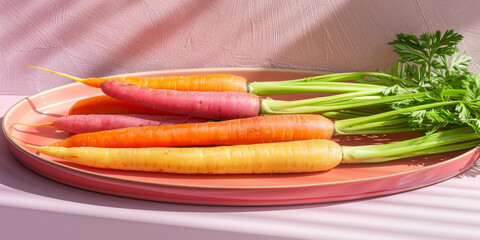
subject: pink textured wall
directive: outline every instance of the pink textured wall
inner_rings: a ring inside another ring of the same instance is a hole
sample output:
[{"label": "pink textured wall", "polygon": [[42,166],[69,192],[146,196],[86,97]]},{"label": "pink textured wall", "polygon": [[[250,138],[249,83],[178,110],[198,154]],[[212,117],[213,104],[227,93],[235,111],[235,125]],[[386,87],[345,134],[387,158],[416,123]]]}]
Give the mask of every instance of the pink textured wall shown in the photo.
[{"label": "pink textured wall", "polygon": [[283,0],[262,0],[194,1],[190,0],[150,1],[80,1],[40,0],[36,1],[0,0],[0,55],[2,59],[0,66],[0,94],[31,94],[72,81],[32,69],[25,69],[24,65],[35,65],[53,69],[81,77],[100,76],[130,72],[169,69],[215,67],[273,67],[311,69],[334,71],[353,71],[383,69],[391,65],[396,58],[387,42],[393,40],[396,33],[420,33],[451,28],[466,36],[460,47],[475,58],[471,70],[477,73],[480,60],[480,49],[478,45],[480,30],[480,1],[421,0],[405,1],[383,0],[303,0],[299,1]]}]

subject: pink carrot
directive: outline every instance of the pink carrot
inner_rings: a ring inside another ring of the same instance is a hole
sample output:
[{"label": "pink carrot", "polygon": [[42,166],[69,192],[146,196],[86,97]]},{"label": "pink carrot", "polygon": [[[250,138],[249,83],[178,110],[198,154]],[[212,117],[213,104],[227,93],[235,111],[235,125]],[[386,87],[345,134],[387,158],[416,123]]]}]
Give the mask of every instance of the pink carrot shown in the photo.
[{"label": "pink carrot", "polygon": [[102,91],[106,94],[113,98],[138,105],[155,109],[179,114],[218,120],[232,119],[258,116],[260,108],[260,98],[253,94],[237,92],[211,92],[189,91],[182,91],[159,89],[153,89],[115,81],[106,81],[101,84]]},{"label": "pink carrot", "polygon": [[16,123],[14,124],[25,125],[34,127],[45,126],[51,126],[63,131],[74,133],[84,133],[132,127],[134,127],[168,125],[173,125],[185,123],[197,123],[210,121],[208,119],[195,117],[183,116],[157,115],[147,115],[135,114],[119,115],[97,114],[91,114],[89,115],[74,115],[61,117],[52,122],[40,124],[32,124]]}]

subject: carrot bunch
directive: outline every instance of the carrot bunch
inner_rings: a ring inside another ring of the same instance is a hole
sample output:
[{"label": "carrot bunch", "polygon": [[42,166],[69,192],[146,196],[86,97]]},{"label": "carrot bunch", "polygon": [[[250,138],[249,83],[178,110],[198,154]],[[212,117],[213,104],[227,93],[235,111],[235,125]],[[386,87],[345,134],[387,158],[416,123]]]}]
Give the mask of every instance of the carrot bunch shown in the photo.
[{"label": "carrot bunch", "polygon": [[[27,146],[45,154],[88,166],[113,169],[188,174],[245,174],[313,172],[329,170],[341,163],[351,163],[385,161],[412,156],[462,149],[479,143],[455,144],[440,148],[434,144],[423,144],[420,152],[418,147],[412,148],[412,142],[404,142],[377,146],[343,147],[328,139],[335,134],[345,134],[352,121],[369,123],[388,118],[384,113],[333,122],[327,118],[317,114],[282,114],[246,117],[222,121],[198,121],[191,123],[139,126],[78,134],[46,146]],[[447,143],[456,143],[459,138],[464,139],[467,133],[470,140],[477,139],[477,135],[466,131],[461,135],[454,135],[453,141],[447,131],[441,136],[434,135],[426,140]],[[126,112],[136,109],[136,104],[127,104]],[[69,117],[85,118],[89,115],[73,115]],[[69,119],[58,119],[59,124],[68,125],[61,122]],[[424,138],[417,142],[426,142]]]},{"label": "carrot bunch", "polygon": [[[97,96],[79,101],[70,108],[69,117],[57,119],[56,122],[30,126],[40,126],[53,125],[60,129],[74,121],[86,123],[89,116],[97,118],[103,114],[114,114],[125,117],[129,114],[145,114],[153,116],[171,114],[170,118],[188,116],[194,121],[177,124],[151,124],[147,126],[113,127],[109,130],[99,131],[74,131],[80,133],[46,146],[27,146],[45,154],[66,159],[81,164],[97,167],[128,170],[199,174],[275,173],[306,172],[328,170],[339,164],[341,159],[340,146],[334,142],[327,139],[333,135],[334,127],[330,120],[320,115],[306,114],[259,116],[260,110],[259,97],[250,93],[227,91],[184,91],[157,89],[137,86],[120,81],[107,80],[99,85],[106,95]],[[222,120],[224,121],[204,121],[204,119]],[[114,125],[111,120],[108,125]],[[201,118],[194,116],[206,116]]]},{"label": "carrot bunch", "polygon": [[[213,75],[145,78],[127,77],[92,78],[82,79],[40,68],[101,89],[105,95],[88,99],[74,105],[70,110],[71,114],[86,113],[157,114],[167,114],[202,119],[210,119],[191,123],[139,126],[81,133],[46,146],[26,146],[48,155],[63,158],[81,164],[96,167],[129,170],[192,174],[289,173],[324,171],[343,163],[372,163],[470,148],[479,144],[480,130],[478,119],[480,77],[465,71],[469,58],[459,54],[455,45],[462,39],[460,35],[448,30],[442,38],[440,32],[422,35],[420,40],[414,35],[397,34],[399,39],[391,43],[402,58],[387,73],[379,72],[338,73],[308,78],[274,82],[249,82],[241,77],[222,74]],[[425,136],[388,144],[360,146],[341,146],[329,139],[332,135],[351,134],[393,133],[409,131],[427,132]],[[258,95],[299,93],[304,92],[324,92],[337,93],[330,96],[292,101],[280,101],[262,97]],[[107,110],[103,110],[95,104],[101,101],[112,105]],[[323,116],[337,118],[334,122]],[[358,82],[344,82],[354,79]]]},{"label": "carrot bunch", "polygon": [[[261,105],[269,110],[269,106],[261,104],[262,99],[253,94],[241,92],[208,92],[159,89],[137,86],[120,81],[107,80],[99,85],[105,94],[76,102],[70,110],[71,116],[44,125],[67,126],[75,120],[83,125],[102,115],[97,113],[117,113],[117,119],[101,123],[96,128],[90,127],[88,132],[77,130],[78,134],[46,146],[25,145],[42,153],[88,166],[113,169],[191,174],[238,174],[267,173],[291,173],[324,171],[332,168],[343,162],[347,163],[383,161],[417,155],[412,149],[386,155],[388,144],[382,149],[383,155],[365,155],[363,151],[369,147],[371,152],[378,152],[375,146],[343,147],[328,139],[335,134],[349,134],[348,130],[352,125],[351,121],[357,121],[357,128],[351,133],[357,133],[360,123],[366,123],[367,127],[363,127],[375,133],[395,132],[399,129],[388,130],[371,128],[370,123],[388,118],[388,114],[376,114],[333,122],[327,118],[317,114],[294,114],[262,115]],[[191,122],[172,122],[165,124],[145,123],[145,126],[138,124],[120,126],[122,122],[135,122],[130,119],[119,119],[136,116],[159,116],[185,120],[191,119]],[[317,103],[328,101],[349,101],[354,97],[380,90],[375,89],[370,91],[363,91],[340,94],[313,100]],[[425,145],[429,153],[441,152],[447,149]],[[447,150],[463,148],[466,145],[453,145]],[[106,128],[100,131],[101,126],[114,125],[116,127]],[[401,127],[401,131],[412,130]],[[207,119],[221,120],[223,121],[208,121]],[[327,104],[323,107],[334,109]],[[470,139],[477,139],[473,134]],[[311,99],[298,101],[312,101]],[[396,115],[395,111],[389,115]]]}]

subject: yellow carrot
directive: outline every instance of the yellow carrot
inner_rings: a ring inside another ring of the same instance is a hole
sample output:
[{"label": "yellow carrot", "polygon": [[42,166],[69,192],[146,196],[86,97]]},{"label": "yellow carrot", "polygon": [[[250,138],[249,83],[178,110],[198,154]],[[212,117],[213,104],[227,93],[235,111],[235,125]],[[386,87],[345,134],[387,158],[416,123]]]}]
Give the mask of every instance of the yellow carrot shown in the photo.
[{"label": "yellow carrot", "polygon": [[161,148],[111,148],[77,147],[68,148],[60,147],[45,147],[25,145],[44,154],[68,160],[83,165],[100,168],[154,172],[176,173],[183,174],[245,174],[314,172],[328,170],[338,165],[342,159],[342,148],[336,143],[329,140],[314,139],[302,141],[245,145],[225,146],[198,148],[173,148],[169,147]]}]

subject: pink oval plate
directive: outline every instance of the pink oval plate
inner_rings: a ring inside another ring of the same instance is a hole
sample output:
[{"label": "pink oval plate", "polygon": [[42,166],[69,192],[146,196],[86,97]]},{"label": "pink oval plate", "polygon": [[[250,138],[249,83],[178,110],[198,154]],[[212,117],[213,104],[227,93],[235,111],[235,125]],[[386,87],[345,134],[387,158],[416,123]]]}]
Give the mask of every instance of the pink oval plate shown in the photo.
[{"label": "pink oval plate", "polygon": [[[279,205],[317,203],[358,199],[401,192],[433,184],[452,177],[466,170],[477,160],[479,152],[477,148],[445,154],[399,160],[386,163],[354,165],[343,164],[329,171],[315,173],[295,174],[225,175],[186,175],[159,173],[152,173],[99,169],[74,164],[67,161],[38,154],[21,146],[17,138],[27,143],[43,145],[66,138],[68,134],[49,127],[29,127],[17,125],[11,128],[12,123],[38,123],[47,122],[66,114],[73,103],[81,99],[101,94],[100,90],[77,83],[73,83],[42,92],[24,99],[17,103],[5,114],[2,127],[9,148],[19,161],[27,167],[44,176],[69,185],[94,191],[128,197],[169,202],[214,205],[234,205],[238,206],[261,205]],[[130,74],[139,76],[182,75],[217,73],[229,73],[246,77],[249,81],[284,80],[300,78],[322,74],[322,72],[281,69],[235,68],[195,69],[149,72]],[[343,145],[359,145],[380,143],[398,140],[407,137],[403,135],[371,135],[359,136],[336,137],[333,139]],[[314,93],[290,96],[273,96],[274,99],[291,99],[315,95]],[[13,138],[5,132],[9,130]]]}]

